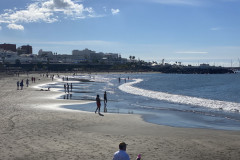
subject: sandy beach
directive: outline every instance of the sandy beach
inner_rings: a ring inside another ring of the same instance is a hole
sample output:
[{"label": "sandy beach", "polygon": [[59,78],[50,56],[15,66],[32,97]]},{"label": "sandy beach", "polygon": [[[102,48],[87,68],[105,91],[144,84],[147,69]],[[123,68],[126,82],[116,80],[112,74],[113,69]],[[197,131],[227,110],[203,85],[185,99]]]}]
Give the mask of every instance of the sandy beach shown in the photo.
[{"label": "sandy beach", "polygon": [[[103,117],[93,112],[73,111],[57,107],[66,104],[74,103],[78,104],[87,102],[77,100],[71,101],[60,99],[54,99],[62,93],[55,91],[43,91],[33,86],[46,83],[52,83],[51,78],[42,77],[38,74],[20,74],[21,77],[0,75],[0,116],[1,120],[0,127],[0,160],[17,159],[27,160],[50,159],[67,160],[71,159],[78,160],[108,160],[112,159],[114,152],[118,150],[118,146],[119,142],[124,141],[128,144],[127,151],[131,159],[136,159],[137,155],[141,154],[143,160],[163,160],[168,159],[181,160],[227,160],[237,160],[240,156],[240,131],[230,131],[203,129],[181,128],[164,126],[148,123],[142,120],[141,116],[133,114],[118,114],[104,113]],[[31,82],[29,87],[24,86],[24,90],[17,90],[16,81],[24,79],[36,77],[36,83]]]}]

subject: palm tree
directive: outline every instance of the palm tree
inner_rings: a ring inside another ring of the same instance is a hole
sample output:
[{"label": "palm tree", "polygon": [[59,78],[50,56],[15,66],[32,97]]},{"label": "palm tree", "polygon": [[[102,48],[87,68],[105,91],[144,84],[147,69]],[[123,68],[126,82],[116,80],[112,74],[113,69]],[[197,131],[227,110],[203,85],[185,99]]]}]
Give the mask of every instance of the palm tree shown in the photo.
[{"label": "palm tree", "polygon": [[132,60],[132,56],[129,56],[129,59]]}]

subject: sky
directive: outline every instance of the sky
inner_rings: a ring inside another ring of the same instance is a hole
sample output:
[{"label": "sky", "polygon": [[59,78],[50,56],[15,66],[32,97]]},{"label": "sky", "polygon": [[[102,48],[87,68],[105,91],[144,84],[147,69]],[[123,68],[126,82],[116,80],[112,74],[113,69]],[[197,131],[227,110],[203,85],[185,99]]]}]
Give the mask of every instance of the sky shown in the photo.
[{"label": "sky", "polygon": [[56,52],[59,54],[71,54],[74,49],[82,50],[86,48],[97,52],[112,53],[119,53],[124,58],[129,58],[130,55],[142,60],[161,62],[163,58],[166,63],[182,62],[185,65],[191,64],[196,65],[203,63],[207,63],[211,65],[232,66],[239,66],[240,50],[240,0],[0,0],[0,43],[10,43],[18,46],[30,44],[33,48],[33,53],[37,54],[40,49]]}]

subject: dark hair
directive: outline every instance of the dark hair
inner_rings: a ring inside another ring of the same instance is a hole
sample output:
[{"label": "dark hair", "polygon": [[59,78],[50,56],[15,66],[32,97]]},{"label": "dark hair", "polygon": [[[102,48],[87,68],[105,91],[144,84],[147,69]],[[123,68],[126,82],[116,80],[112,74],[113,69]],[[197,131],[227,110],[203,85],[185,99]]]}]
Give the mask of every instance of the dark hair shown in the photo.
[{"label": "dark hair", "polygon": [[120,143],[119,145],[119,149],[122,150],[126,150],[126,145],[127,147],[126,143],[122,142],[124,143]]}]

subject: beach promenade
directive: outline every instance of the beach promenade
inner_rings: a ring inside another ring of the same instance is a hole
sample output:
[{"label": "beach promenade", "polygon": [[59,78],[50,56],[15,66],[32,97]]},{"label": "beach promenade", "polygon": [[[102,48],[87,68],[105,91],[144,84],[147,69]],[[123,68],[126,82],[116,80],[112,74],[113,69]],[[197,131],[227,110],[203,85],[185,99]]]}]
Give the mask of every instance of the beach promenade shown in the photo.
[{"label": "beach promenade", "polygon": [[[240,131],[230,131],[203,129],[180,128],[157,125],[144,122],[139,115],[131,114],[118,114],[104,113],[104,117],[92,112],[74,111],[61,108],[58,106],[66,104],[78,104],[87,102],[78,100],[72,101],[54,98],[63,93],[56,91],[41,91],[33,86],[45,83],[53,83],[51,78],[42,77],[38,74],[20,74],[20,76],[8,76],[0,75],[0,146],[0,159],[3,160],[39,160],[44,159],[71,160],[111,160],[114,154],[118,149],[119,142],[124,141],[128,144],[127,152],[132,160],[136,159],[137,155],[141,154],[143,160],[204,160],[237,160],[240,156]],[[24,79],[24,86],[23,90],[17,90],[16,82]],[[32,76],[36,77],[36,83],[30,82],[28,89],[25,83],[27,78],[31,79]]]}]

